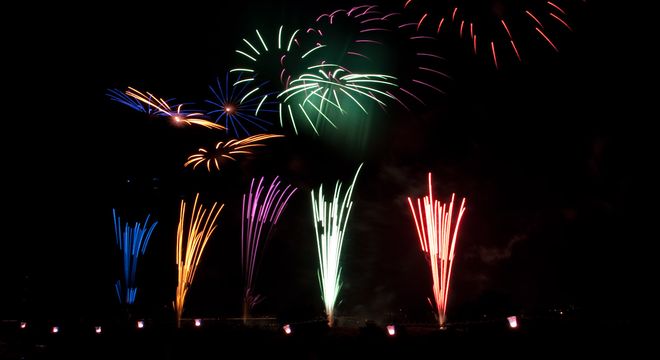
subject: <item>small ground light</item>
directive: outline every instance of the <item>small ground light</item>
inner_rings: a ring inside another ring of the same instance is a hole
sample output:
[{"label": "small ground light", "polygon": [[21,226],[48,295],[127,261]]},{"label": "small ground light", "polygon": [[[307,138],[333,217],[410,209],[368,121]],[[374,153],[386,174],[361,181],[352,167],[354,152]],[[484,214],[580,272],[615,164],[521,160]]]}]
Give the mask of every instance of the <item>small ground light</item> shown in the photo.
[{"label": "small ground light", "polygon": [[102,327],[100,326],[96,326],[95,329],[95,333],[97,334],[101,334],[102,332]]},{"label": "small ground light", "polygon": [[27,323],[25,322],[20,322],[20,329],[25,329],[27,327]]},{"label": "small ground light", "polygon": [[508,316],[507,319],[509,323],[510,328],[514,329],[518,327],[517,317],[515,316]]},{"label": "small ground light", "polygon": [[292,330],[289,324],[285,324],[283,327],[283,330],[286,335],[290,335],[292,332]]},{"label": "small ground light", "polygon": [[140,329],[144,328],[144,321],[142,320],[138,320],[137,323],[137,328]]},{"label": "small ground light", "polygon": [[57,326],[53,326],[51,330],[52,333],[55,334],[59,332],[59,327]]},{"label": "small ground light", "polygon": [[194,323],[195,327],[200,327],[202,324],[202,320],[200,319],[194,319]]},{"label": "small ground light", "polygon": [[387,325],[386,327],[388,335],[390,336],[394,336],[396,334],[396,330],[395,325]]}]

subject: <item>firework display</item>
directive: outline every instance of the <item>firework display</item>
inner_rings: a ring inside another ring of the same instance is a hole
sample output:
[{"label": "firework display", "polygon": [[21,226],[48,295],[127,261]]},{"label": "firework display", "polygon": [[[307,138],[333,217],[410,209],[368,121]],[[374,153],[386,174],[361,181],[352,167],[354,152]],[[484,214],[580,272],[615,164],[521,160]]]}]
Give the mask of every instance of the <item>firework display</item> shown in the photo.
[{"label": "firework display", "polygon": [[360,74],[371,74],[376,73],[388,75],[397,86],[383,88],[395,101],[408,108],[409,99],[424,105],[423,98],[429,90],[433,93],[427,97],[444,95],[443,87],[449,77],[446,72],[446,62],[443,56],[438,53],[439,43],[437,38],[416,32],[414,25],[406,21],[400,12],[382,9],[374,5],[361,5],[346,10],[340,9],[320,15],[300,37],[300,44],[316,44],[322,47],[312,55],[315,64],[337,64],[351,73]]},{"label": "firework display", "polygon": [[136,111],[150,115],[154,114],[159,110],[151,106],[148,103],[146,104],[139,100],[135,98],[128,95],[122,91],[118,89],[107,89],[106,96],[111,100],[126,106]]},{"label": "firework display", "polygon": [[127,223],[122,226],[120,218],[113,209],[114,228],[117,245],[122,254],[122,262],[123,286],[121,280],[116,281],[115,288],[118,299],[120,303],[131,304],[135,302],[137,291],[136,275],[139,256],[144,254],[146,250],[153,231],[158,223],[157,221],[150,225],[149,224],[150,215],[148,215],[143,223],[136,222],[134,226],[131,226]]},{"label": "firework display", "polygon": [[383,60],[381,50],[388,45],[383,42],[383,35],[392,30],[387,28],[388,14],[382,13],[376,5],[361,5],[346,9],[339,9],[319,15],[315,20],[306,30],[301,38],[301,44],[316,44],[320,49],[311,55],[311,61],[316,64],[327,63],[338,64],[356,73],[369,73],[380,68],[380,64]]},{"label": "firework display", "polygon": [[387,25],[390,31],[384,34],[383,42],[393,45],[385,47],[388,58],[392,59],[385,70],[397,76],[399,88],[392,92],[398,101],[408,110],[411,103],[427,106],[426,101],[435,99],[439,96],[447,95],[445,89],[451,78],[448,71],[448,62],[439,48],[440,40],[436,37],[418,33],[415,23],[406,22],[400,14],[391,14],[387,19]]},{"label": "firework display", "polygon": [[243,139],[232,139],[225,142],[218,142],[213,148],[209,150],[202,148],[198,149],[198,153],[189,156],[188,160],[184,163],[184,167],[191,166],[195,169],[198,166],[203,164],[210,173],[212,167],[219,171],[224,160],[237,161],[236,155],[248,155],[253,154],[253,148],[266,146],[261,141],[268,139],[285,137],[283,135],[271,134],[260,134],[253,135]]},{"label": "firework display", "polygon": [[320,266],[318,272],[319,283],[328,323],[331,328],[334,324],[335,318],[335,307],[341,287],[341,268],[340,263],[342,247],[346,233],[346,228],[353,204],[351,199],[355,184],[361,168],[362,163],[358,168],[351,184],[342,195],[342,182],[337,181],[331,201],[327,201],[321,185],[316,193],[312,190],[311,194],[314,224]]},{"label": "firework display", "polygon": [[453,264],[456,246],[461,220],[465,211],[465,199],[463,199],[459,208],[457,217],[452,221],[454,214],[454,193],[449,203],[443,203],[433,197],[431,173],[428,174],[429,195],[416,200],[416,209],[411,197],[407,197],[417,231],[421,250],[426,254],[431,270],[433,282],[433,292],[439,326],[443,328],[446,324],[446,314],[448,297]]},{"label": "firework display", "polygon": [[173,303],[176,315],[177,325],[179,328],[181,324],[181,317],[183,313],[185,300],[193,281],[204,250],[210,238],[213,234],[217,227],[217,219],[225,204],[218,206],[217,202],[212,205],[210,209],[198,203],[199,197],[198,193],[188,215],[186,209],[186,203],[183,199],[180,204],[179,221],[177,232],[176,253],[176,263],[178,272],[176,294],[175,299]]},{"label": "firework display", "polygon": [[[317,127],[320,120],[326,121],[334,127],[337,126],[330,117],[339,117],[346,112],[349,105],[355,105],[367,115],[368,112],[363,104],[364,101],[373,101],[382,105],[387,105],[380,98],[385,97],[395,99],[390,93],[378,89],[379,86],[388,86],[397,87],[392,76],[381,74],[355,74],[348,72],[345,68],[332,64],[322,64],[308,69],[317,71],[304,74],[292,81],[289,88],[278,95],[282,102],[280,106],[280,123],[283,124],[283,114],[288,114],[295,132],[298,133],[293,109],[302,111],[303,117],[312,128],[317,135],[318,133]],[[331,116],[328,112],[332,112],[336,116]]]},{"label": "firework display", "polygon": [[159,116],[169,117],[175,124],[192,125],[196,125],[211,129],[223,130],[226,128],[203,118],[204,114],[197,112],[190,112],[182,108],[184,104],[180,104],[173,107],[164,99],[157,97],[150,93],[144,93],[129,87],[125,94],[134,99],[139,101],[152,108],[156,109],[154,113]]},{"label": "firework display", "polygon": [[[232,68],[229,72],[239,74],[240,80],[235,81],[233,86],[245,88],[248,95],[257,99],[260,103],[273,102],[278,103],[278,113],[281,119],[281,101],[277,100],[277,95],[286,89],[292,78],[291,67],[287,65],[298,66],[308,52],[315,50],[314,46],[304,51],[304,55],[299,53],[300,45],[296,37],[300,31],[299,29],[288,29],[283,24],[275,31],[263,33],[256,29],[252,37],[242,39],[242,48],[235,50],[238,57],[238,66]],[[258,116],[256,108],[253,116]],[[279,125],[284,126],[281,120]]]},{"label": "firework display", "polygon": [[[256,97],[249,86],[250,82],[241,81],[241,72],[235,82],[230,82],[230,73],[226,73],[224,83],[221,83],[220,78],[216,79],[216,86],[209,86],[213,95],[212,99],[205,102],[215,108],[206,114],[215,117],[215,123],[224,123],[224,127],[235,136],[240,137],[242,133],[249,136],[251,133],[250,129],[256,128],[257,131],[265,131],[273,123],[259,116],[268,113],[272,113],[278,111],[273,107],[277,103],[273,101],[266,101],[271,94],[266,94],[260,98]],[[265,84],[261,83],[257,88],[263,87]]]},{"label": "firework display", "polygon": [[520,62],[525,56],[524,49],[534,41],[541,41],[555,51],[560,51],[552,34],[563,31],[572,31],[568,18],[568,9],[561,5],[561,0],[556,1],[534,0],[529,1],[503,0],[474,1],[454,0],[432,1],[422,0],[404,0],[403,9],[417,13],[416,26],[417,30],[429,28],[429,32],[442,33],[443,31],[455,33],[459,38],[467,41],[473,54],[486,53],[495,67],[499,67],[503,57],[515,59]]},{"label": "firework display", "polygon": [[[250,93],[256,93],[263,101],[273,94],[285,89],[292,75],[285,64],[289,63],[296,64],[320,47],[312,45],[301,54],[296,51],[300,48],[300,44],[296,37],[299,33],[300,29],[288,29],[282,24],[273,33],[263,34],[257,28],[251,41],[246,38],[242,39],[244,46],[236,51],[239,56],[239,65],[229,71],[242,74],[243,78],[235,82],[234,86],[244,83],[249,85]],[[265,89],[271,89],[271,92],[265,92]],[[261,83],[256,79],[262,79]]]},{"label": "firework display", "polygon": [[[348,6],[342,9],[304,8],[308,16],[299,16],[296,6],[266,21],[253,19],[226,33],[246,32],[232,41],[219,41],[205,49],[204,39],[188,43],[195,50],[186,69],[172,72],[170,62],[153,67],[162,83],[153,87],[154,79],[134,80],[154,93],[126,87],[103,89],[107,101],[142,117],[195,130],[148,127],[138,129],[149,134],[118,132],[111,138],[137,142],[119,149],[127,164],[111,158],[126,183],[148,182],[126,187],[143,197],[130,200],[136,207],[165,201],[173,193],[179,202],[178,221],[175,250],[177,281],[167,291],[166,305],[172,301],[177,327],[187,323],[197,299],[186,305],[186,300],[210,238],[216,233],[224,204],[211,200],[207,206],[200,201],[200,192],[211,198],[223,191],[234,233],[218,246],[238,254],[238,223],[240,217],[240,277],[237,257],[226,262],[226,268],[235,271],[233,290],[225,292],[223,278],[213,295],[202,299],[237,311],[241,305],[243,325],[256,320],[255,314],[291,310],[277,307],[300,305],[288,298],[285,304],[269,300],[280,280],[301,269],[285,290],[296,298],[295,288],[316,285],[303,275],[317,276],[323,304],[322,326],[337,327],[337,314],[363,311],[338,304],[355,302],[347,281],[355,279],[354,288],[369,286],[375,275],[355,276],[343,255],[357,180],[377,183],[360,197],[366,212],[357,214],[356,234],[372,234],[374,239],[413,234],[407,222],[396,221],[398,213],[382,205],[384,201],[410,208],[421,251],[428,263],[433,295],[428,298],[440,329],[458,324],[448,321],[448,303],[461,299],[464,294],[454,294],[458,239],[466,209],[465,197],[454,207],[455,194],[441,202],[433,192],[432,173],[428,173],[428,195],[415,199],[409,175],[421,168],[457,177],[451,181],[472,183],[462,173],[488,132],[478,128],[473,151],[462,145],[457,155],[429,145],[443,142],[453,131],[481,125],[481,121],[533,114],[537,104],[524,96],[525,87],[556,75],[552,71],[526,76],[537,60],[571,48],[564,35],[579,29],[578,7],[567,0],[485,0],[401,0],[389,4]],[[137,268],[157,224],[149,214],[143,222],[123,223],[113,208],[115,239],[121,254],[121,278],[114,283],[121,310],[136,310]],[[301,230],[281,228],[284,245],[266,249],[286,208]],[[312,235],[307,206],[301,213],[292,197],[299,189],[310,192],[315,243],[301,241]],[[347,168],[360,163],[349,184],[337,180],[332,191],[322,184]],[[281,273],[259,273],[265,254],[267,259],[286,259]],[[391,242],[382,241],[360,269],[373,269],[374,259],[390,250]],[[406,332],[391,312],[385,334],[395,339]],[[400,305],[401,318],[407,321],[418,315],[433,321],[427,307],[422,312]],[[309,264],[289,262],[290,249],[301,249]],[[296,320],[282,319],[286,335],[299,332]],[[195,314],[195,327],[202,328],[211,323],[204,314]],[[536,93],[540,104],[562,82]],[[210,62],[197,59],[206,51],[214,57]],[[218,278],[212,269],[197,279]],[[320,315],[320,303],[314,286],[317,308],[309,311]],[[179,97],[189,83],[200,85]],[[196,83],[193,75],[201,73],[208,77]],[[372,170],[359,174],[366,160]],[[408,205],[396,199],[405,191]],[[177,94],[176,98],[162,98],[154,94]],[[192,204],[183,200],[193,193],[197,193]],[[383,308],[394,305],[394,300],[383,300]],[[469,191],[476,194],[483,189],[475,184]],[[469,274],[459,262],[459,275]],[[168,217],[159,215],[162,230]],[[374,230],[379,221],[392,223]],[[514,107],[505,101],[521,98]],[[114,330],[103,324],[103,335]],[[138,328],[151,324],[139,319]],[[513,71],[504,67],[517,64]]]},{"label": "firework display", "polygon": [[252,179],[249,192],[243,195],[242,208],[241,235],[241,261],[244,287],[243,296],[243,317],[247,318],[251,309],[262,300],[261,296],[255,293],[254,286],[259,265],[261,261],[266,243],[271,236],[274,227],[277,223],[289,200],[297,189],[290,185],[283,186],[278,176],[273,180],[265,192],[264,179],[263,177],[255,184],[256,179]]}]

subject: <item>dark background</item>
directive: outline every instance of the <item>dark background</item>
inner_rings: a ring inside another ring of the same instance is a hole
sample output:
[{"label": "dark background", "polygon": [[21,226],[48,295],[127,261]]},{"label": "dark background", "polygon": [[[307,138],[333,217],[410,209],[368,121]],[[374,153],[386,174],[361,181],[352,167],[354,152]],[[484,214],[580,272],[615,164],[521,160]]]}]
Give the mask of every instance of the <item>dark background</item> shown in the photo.
[{"label": "dark background", "polygon": [[219,226],[206,251],[187,301],[187,315],[228,316],[240,315],[240,195],[247,190],[251,177],[279,175],[301,189],[288,207],[267,250],[257,283],[257,291],[268,297],[255,313],[298,319],[315,318],[323,313],[316,275],[317,258],[308,191],[322,183],[328,188],[338,179],[348,181],[361,161],[366,162],[354,193],[355,204],[343,253],[344,282],[338,314],[380,320],[395,314],[424,322],[433,320],[425,298],[431,295],[429,274],[420,250],[405,198],[424,195],[427,171],[433,171],[436,196],[446,199],[453,192],[466,197],[468,209],[462,226],[449,306],[450,321],[468,320],[487,315],[499,316],[518,311],[533,313],[559,308],[590,314],[596,319],[630,319],[642,311],[645,235],[644,199],[650,192],[641,173],[649,166],[650,145],[637,85],[644,58],[624,22],[626,9],[598,2],[582,4],[574,15],[574,33],[562,38],[559,55],[539,45],[533,64],[507,64],[498,72],[482,57],[472,57],[456,44],[446,44],[453,80],[445,97],[410,112],[394,109],[382,114],[369,138],[354,149],[307,135],[274,140],[258,155],[212,174],[182,168],[187,155],[217,140],[210,132],[176,128],[108,101],[105,89],[131,86],[182,99],[198,99],[207,95],[206,86],[232,66],[241,36],[255,29],[281,24],[304,24],[315,15],[352,2],[317,1],[312,4],[269,4],[258,0],[231,5],[140,6],[112,3],[87,8],[45,7],[15,11],[21,22],[11,30],[7,89],[10,94],[5,140],[7,205],[4,218],[3,281],[0,311],[1,318],[73,318],[109,316],[117,305],[113,285],[119,273],[119,255],[114,244],[111,210],[115,206],[125,220],[140,221],[150,212],[160,222],[138,270],[138,305],[147,314],[166,310],[173,298],[175,285],[174,244],[179,200],[201,192],[205,199],[226,203]]}]

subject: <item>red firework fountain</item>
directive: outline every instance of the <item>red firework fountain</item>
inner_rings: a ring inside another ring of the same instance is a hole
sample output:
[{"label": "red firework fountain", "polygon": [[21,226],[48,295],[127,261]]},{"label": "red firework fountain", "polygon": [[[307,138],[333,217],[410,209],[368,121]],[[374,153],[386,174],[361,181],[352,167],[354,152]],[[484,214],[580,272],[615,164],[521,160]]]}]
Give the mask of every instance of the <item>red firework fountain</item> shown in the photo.
[{"label": "red firework fountain", "polygon": [[417,210],[409,196],[408,201],[413,215],[422,251],[426,254],[431,268],[433,283],[433,290],[439,325],[443,329],[446,322],[446,310],[453,262],[457,237],[461,220],[465,210],[465,198],[463,198],[455,223],[452,223],[454,193],[450,202],[444,204],[433,198],[431,176],[430,172],[428,176],[429,190],[429,195],[417,200]]}]

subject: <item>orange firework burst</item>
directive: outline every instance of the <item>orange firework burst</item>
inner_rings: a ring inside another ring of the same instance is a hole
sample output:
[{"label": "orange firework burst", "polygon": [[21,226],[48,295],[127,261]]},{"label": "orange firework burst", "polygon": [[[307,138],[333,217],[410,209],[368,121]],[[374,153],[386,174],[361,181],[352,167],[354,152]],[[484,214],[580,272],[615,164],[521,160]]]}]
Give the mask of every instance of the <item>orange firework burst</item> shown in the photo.
[{"label": "orange firework burst", "polygon": [[220,170],[220,165],[224,159],[228,159],[237,162],[236,155],[247,154],[253,154],[252,149],[258,147],[262,147],[266,145],[258,142],[272,138],[279,138],[285,136],[276,134],[258,134],[241,139],[232,139],[225,142],[221,141],[216,144],[215,147],[209,150],[200,148],[196,154],[191,155],[185,163],[184,167],[192,165],[194,169],[201,164],[205,164],[210,173],[212,165],[218,170]]},{"label": "orange firework burst", "polygon": [[224,130],[227,129],[223,126],[207,120],[203,119],[204,114],[199,112],[190,112],[183,110],[183,104],[176,105],[174,108],[167,103],[163,98],[159,98],[148,92],[144,93],[136,89],[129,87],[125,94],[157,110],[155,114],[170,117],[175,123],[189,125],[196,125],[203,126],[210,129]]}]

